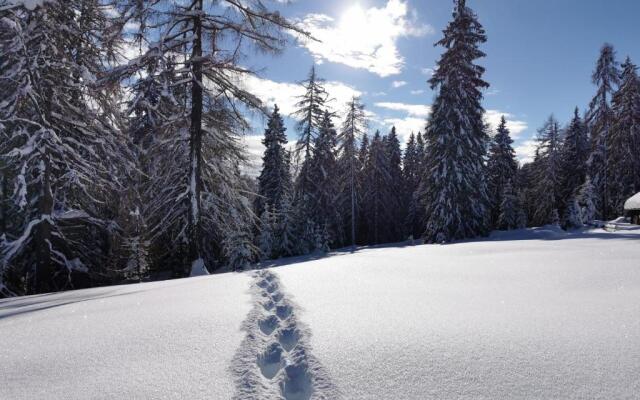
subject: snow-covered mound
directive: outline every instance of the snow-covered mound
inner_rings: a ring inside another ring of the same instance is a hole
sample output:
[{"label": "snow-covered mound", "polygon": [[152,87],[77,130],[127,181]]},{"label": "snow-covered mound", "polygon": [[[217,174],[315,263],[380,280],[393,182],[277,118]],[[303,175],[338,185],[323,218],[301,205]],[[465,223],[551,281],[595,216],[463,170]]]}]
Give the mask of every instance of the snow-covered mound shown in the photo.
[{"label": "snow-covered mound", "polygon": [[475,399],[482,398],[547,399],[593,399],[636,398],[640,384],[640,230],[609,232],[600,229],[567,234],[552,228],[493,234],[489,240],[454,244],[365,249],[287,265],[283,261],[264,271],[219,275],[166,282],[96,289],[0,301],[0,399],[152,398],[225,399]]},{"label": "snow-covered mound", "polygon": [[624,207],[625,210],[640,210],[640,193],[637,193],[637,194],[633,196],[625,202]]}]

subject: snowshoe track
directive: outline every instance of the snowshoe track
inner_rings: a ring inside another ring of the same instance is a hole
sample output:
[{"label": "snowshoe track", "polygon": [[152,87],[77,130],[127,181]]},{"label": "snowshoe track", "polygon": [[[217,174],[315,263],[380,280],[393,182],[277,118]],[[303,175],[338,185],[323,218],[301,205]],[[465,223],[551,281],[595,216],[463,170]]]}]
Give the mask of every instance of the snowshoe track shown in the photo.
[{"label": "snowshoe track", "polygon": [[311,353],[309,342],[310,331],[297,320],[297,307],[287,298],[276,275],[268,270],[260,270],[253,273],[253,281],[251,289],[254,305],[243,325],[246,336],[237,352],[232,365],[232,371],[236,379],[236,393],[234,399],[251,400],[265,399],[302,400],[338,399],[342,397],[332,383],[328,374]]}]

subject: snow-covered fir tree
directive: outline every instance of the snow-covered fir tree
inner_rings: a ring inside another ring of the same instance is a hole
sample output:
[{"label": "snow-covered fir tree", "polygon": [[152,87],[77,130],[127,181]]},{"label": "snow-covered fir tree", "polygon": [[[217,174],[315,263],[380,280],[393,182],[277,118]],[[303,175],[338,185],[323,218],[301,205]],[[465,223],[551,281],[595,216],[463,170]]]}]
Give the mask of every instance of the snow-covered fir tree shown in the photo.
[{"label": "snow-covered fir tree", "polygon": [[499,209],[499,215],[496,226],[499,230],[510,230],[524,228],[525,226],[525,222],[523,218],[523,211],[520,206],[518,198],[511,182],[512,181],[508,181],[504,184],[502,193],[500,197],[501,201]]},{"label": "snow-covered fir tree", "polygon": [[387,194],[385,202],[388,214],[387,235],[386,241],[391,242],[395,242],[400,241],[406,238],[405,231],[403,224],[406,217],[406,210],[404,202],[404,190],[405,186],[402,168],[402,154],[398,137],[395,126],[394,126],[386,137],[384,143],[384,151],[389,179],[386,190]]},{"label": "snow-covered fir tree", "polygon": [[513,144],[505,117],[502,115],[500,123],[492,140],[490,145],[487,166],[489,197],[490,195],[491,206],[492,224],[495,228],[496,225],[504,226],[498,221],[502,213],[503,194],[507,185],[509,185],[511,192],[515,192],[514,184],[518,166],[512,144]]},{"label": "snow-covered fir tree", "polygon": [[427,242],[445,242],[487,234],[489,216],[485,164],[487,136],[483,119],[484,110],[481,104],[482,96],[481,90],[489,86],[482,78],[485,69],[474,62],[485,55],[478,46],[486,41],[485,31],[472,10],[466,6],[466,0],[456,0],[452,20],[444,31],[444,37],[438,42],[445,50],[430,81],[431,88],[437,90],[426,132],[426,157],[423,175],[426,205],[427,222],[425,234]]},{"label": "snow-covered fir tree", "polygon": [[366,242],[372,244],[378,244],[386,242],[389,232],[389,223],[391,223],[390,210],[387,206],[387,201],[389,197],[389,185],[391,181],[388,160],[385,153],[385,144],[386,140],[382,136],[379,131],[376,131],[371,141],[368,156],[364,165],[362,166],[364,174],[364,189],[362,209],[362,218],[367,219],[368,230],[366,238]]},{"label": "snow-covered fir tree", "polygon": [[267,206],[262,213],[260,220],[260,231],[258,237],[258,246],[260,253],[260,259],[265,260],[275,258],[277,257],[277,237],[278,225],[276,213],[271,212],[270,207]]},{"label": "snow-covered fir tree", "polygon": [[256,200],[256,211],[259,216],[266,208],[270,208],[276,214],[281,211],[281,206],[284,195],[292,190],[291,172],[290,163],[290,155],[285,147],[287,143],[286,131],[283,120],[276,105],[272,113],[269,118],[262,143],[265,147],[263,158],[262,170],[258,178],[258,196]]},{"label": "snow-covered fir tree", "polygon": [[422,228],[423,224],[419,221],[416,221],[416,213],[418,209],[417,198],[415,195],[418,189],[420,182],[420,174],[422,173],[420,156],[415,134],[411,133],[407,142],[402,163],[403,167],[402,171],[404,188],[402,193],[404,197],[403,206],[406,210],[406,216],[404,224],[404,229],[408,236],[416,237],[422,234]]},{"label": "snow-covered fir tree", "polygon": [[339,153],[338,164],[340,175],[338,178],[342,189],[341,204],[340,209],[344,220],[349,228],[347,230],[351,245],[355,247],[356,241],[357,210],[358,188],[357,182],[358,176],[358,172],[360,168],[358,154],[358,142],[365,132],[367,123],[364,107],[359,98],[353,97],[348,103],[343,125],[338,137],[338,145]]},{"label": "snow-covered fir tree", "polygon": [[96,77],[104,73],[104,61],[111,56],[118,41],[117,32],[113,32],[105,9],[99,1],[71,0],[64,2],[45,2],[35,7],[28,7],[18,2],[0,7],[0,86],[3,96],[0,106],[1,153],[5,157],[4,172],[14,180],[12,198],[17,210],[15,225],[3,250],[2,263],[13,270],[23,283],[15,290],[19,293],[39,293],[72,288],[76,274],[95,276],[103,273],[110,251],[108,242],[112,232],[109,217],[116,194],[120,188],[113,177],[123,164],[120,134],[112,123],[118,114],[110,92],[97,84]]},{"label": "snow-covered fir tree", "polygon": [[637,68],[628,57],[622,65],[623,70],[619,89],[614,95],[612,101],[612,108],[614,119],[608,142],[608,179],[609,197],[613,215],[622,215],[625,201],[640,190],[640,80],[637,74]]},{"label": "snow-covered fir tree", "polygon": [[337,133],[335,129],[329,112],[325,111],[324,115],[309,164],[309,174],[313,185],[309,194],[309,206],[317,227],[322,231],[326,230],[332,242],[339,244],[343,243],[342,225],[338,208],[338,183],[336,176],[338,172],[337,163]]},{"label": "snow-covered fir tree", "polygon": [[611,210],[611,203],[609,197],[608,177],[609,173],[608,158],[608,142],[614,120],[614,116],[610,102],[620,80],[620,75],[614,49],[610,44],[605,44],[602,48],[591,81],[597,86],[597,92],[591,101],[587,115],[587,123],[590,135],[592,150],[589,161],[589,173],[598,196],[597,211],[599,217],[603,219],[609,218]]},{"label": "snow-covered fir tree", "polygon": [[550,224],[557,224],[559,219],[561,172],[561,143],[562,139],[559,124],[554,116],[550,116],[542,128],[539,129],[537,139],[537,148],[534,162],[535,180],[534,191],[536,207],[533,217],[533,221],[535,225],[540,226]]},{"label": "snow-covered fir tree", "polygon": [[577,198],[580,211],[580,216],[582,224],[588,224],[594,221],[597,217],[597,196],[596,189],[592,182],[590,177],[587,177],[586,181],[581,187]]},{"label": "snow-covered fir tree", "polygon": [[574,203],[579,189],[586,180],[587,170],[587,163],[590,152],[590,148],[587,128],[576,107],[573,118],[569,125],[565,131],[561,149],[561,170],[560,205],[568,212]]}]

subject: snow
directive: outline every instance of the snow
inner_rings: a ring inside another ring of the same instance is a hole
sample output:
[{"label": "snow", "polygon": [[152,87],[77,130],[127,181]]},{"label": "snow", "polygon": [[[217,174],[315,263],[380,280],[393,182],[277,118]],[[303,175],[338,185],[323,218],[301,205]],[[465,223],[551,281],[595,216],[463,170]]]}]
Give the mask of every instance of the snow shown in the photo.
[{"label": "snow", "polygon": [[96,289],[0,301],[0,398],[25,399],[137,398],[244,399],[366,399],[533,398],[592,399],[635,398],[640,389],[640,228],[611,232],[600,229],[567,233],[552,226],[537,229],[494,233],[489,239],[451,244],[359,249],[353,253],[337,252],[321,259],[292,259],[268,264],[270,269],[154,283]]},{"label": "snow", "polygon": [[14,6],[18,6],[23,5],[26,9],[30,10],[34,10],[39,6],[43,5],[43,4],[48,1],[50,2],[54,0],[9,0],[8,2],[9,4],[13,4]]},{"label": "snow", "polygon": [[624,209],[627,210],[640,210],[640,193],[637,193],[637,194],[633,196],[625,202]]},{"label": "snow", "polygon": [[227,370],[242,339],[241,323],[251,308],[247,290],[251,281],[248,275],[228,274],[207,277],[75,291],[49,295],[26,297],[0,301],[0,399],[152,399],[230,399],[235,389],[233,378]]}]

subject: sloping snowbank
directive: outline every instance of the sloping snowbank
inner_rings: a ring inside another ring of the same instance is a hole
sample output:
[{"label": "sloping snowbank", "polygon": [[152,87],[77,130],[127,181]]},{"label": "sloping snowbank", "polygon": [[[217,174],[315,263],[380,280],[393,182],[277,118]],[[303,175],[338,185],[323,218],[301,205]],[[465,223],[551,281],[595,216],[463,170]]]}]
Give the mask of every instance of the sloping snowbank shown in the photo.
[{"label": "sloping snowbank", "polygon": [[640,193],[638,193],[632,197],[625,202],[624,209],[627,210],[640,210]]},{"label": "sloping snowbank", "polygon": [[601,230],[567,233],[550,228],[495,233],[487,240],[456,244],[367,249],[269,269],[263,272],[235,273],[156,283],[105,288],[0,300],[0,399],[244,399],[250,398],[319,399],[584,399],[637,398],[640,386],[640,230],[609,232]]}]

